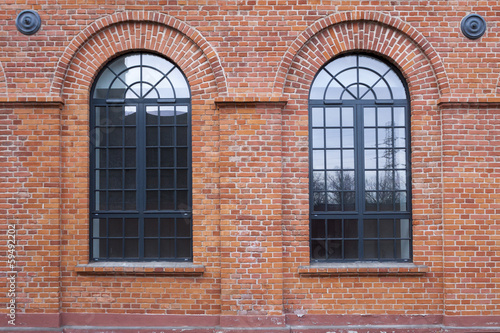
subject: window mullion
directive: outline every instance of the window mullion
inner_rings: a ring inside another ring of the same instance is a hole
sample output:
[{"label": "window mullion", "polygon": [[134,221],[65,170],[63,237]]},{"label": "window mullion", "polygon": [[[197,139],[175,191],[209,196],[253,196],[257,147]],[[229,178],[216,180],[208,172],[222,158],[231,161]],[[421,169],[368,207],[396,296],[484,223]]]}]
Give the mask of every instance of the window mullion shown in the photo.
[{"label": "window mullion", "polygon": [[139,259],[144,259],[144,215],[146,195],[146,163],[139,163],[141,161],[146,161],[146,119],[145,105],[142,103],[138,103],[136,111],[136,157],[138,162],[136,165],[136,201],[138,210],[139,232]]}]

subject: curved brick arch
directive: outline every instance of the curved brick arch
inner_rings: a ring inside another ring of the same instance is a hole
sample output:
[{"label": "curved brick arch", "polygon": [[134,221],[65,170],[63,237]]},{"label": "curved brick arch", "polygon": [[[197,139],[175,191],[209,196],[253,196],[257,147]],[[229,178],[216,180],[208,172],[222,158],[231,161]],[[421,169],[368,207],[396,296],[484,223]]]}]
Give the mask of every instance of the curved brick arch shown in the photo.
[{"label": "curved brick arch", "polygon": [[[206,39],[196,30],[185,23],[167,15],[156,12],[121,12],[99,19],[80,32],[66,48],[57,65],[51,89],[53,95],[61,96],[65,79],[72,62],[77,58],[84,48],[88,49],[87,45],[100,34],[106,34],[107,40],[110,44],[105,46],[101,53],[95,53],[92,57],[101,57],[106,54],[108,59],[111,55],[131,49],[148,49],[162,53],[172,58],[183,70],[187,76],[184,66],[193,67],[185,63],[181,66],[170,53],[179,52],[179,45],[168,45],[163,36],[180,39],[186,39],[185,44],[189,43],[198,48],[203,54],[210,69],[203,67],[197,69],[201,72],[209,71],[213,74],[219,93],[225,93],[227,89],[224,71],[216,52]],[[149,25],[150,30],[141,32],[143,36],[137,36],[138,41],[124,40],[122,35],[116,35],[108,30],[113,29],[120,30],[127,25]],[[170,51],[165,49],[167,45],[171,47]],[[113,42],[121,45],[112,45]]]},{"label": "curved brick arch", "polygon": [[[425,63],[428,70],[425,74],[435,80],[440,95],[447,95],[450,91],[448,79],[443,65],[437,53],[426,39],[414,28],[401,20],[379,12],[345,12],[331,15],[317,21],[298,36],[286,52],[276,74],[275,93],[283,91],[291,78],[289,76],[297,60],[298,55],[306,49],[316,48],[315,57],[308,59],[312,64],[317,63],[310,69],[316,73],[319,68],[337,54],[352,50],[374,52],[384,56],[400,67],[405,76],[418,76],[418,72],[411,72],[419,68],[414,66],[416,57],[420,64]],[[411,87],[413,81],[408,81]]]}]

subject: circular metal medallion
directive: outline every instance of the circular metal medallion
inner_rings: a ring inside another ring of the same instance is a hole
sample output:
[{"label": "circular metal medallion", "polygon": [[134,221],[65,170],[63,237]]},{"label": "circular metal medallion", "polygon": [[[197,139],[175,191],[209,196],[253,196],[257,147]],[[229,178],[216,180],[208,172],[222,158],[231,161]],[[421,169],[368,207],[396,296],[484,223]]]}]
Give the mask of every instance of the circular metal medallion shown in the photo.
[{"label": "circular metal medallion", "polygon": [[41,19],[39,15],[36,11],[30,10],[24,10],[17,16],[16,21],[16,26],[18,30],[22,33],[26,35],[31,35],[37,32],[41,26]]},{"label": "circular metal medallion", "polygon": [[461,28],[462,32],[467,38],[472,39],[477,39],[481,37],[485,33],[486,27],[486,22],[483,17],[477,14],[470,14],[462,19],[461,24]]}]

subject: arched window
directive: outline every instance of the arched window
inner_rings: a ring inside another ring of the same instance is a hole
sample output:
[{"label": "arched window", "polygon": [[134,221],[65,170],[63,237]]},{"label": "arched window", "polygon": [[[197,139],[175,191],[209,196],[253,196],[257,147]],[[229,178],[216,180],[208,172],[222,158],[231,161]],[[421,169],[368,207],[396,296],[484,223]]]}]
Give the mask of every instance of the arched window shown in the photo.
[{"label": "arched window", "polygon": [[370,260],[411,261],[411,207],[409,99],[404,81],[395,68],[374,57],[356,54],[339,57],[322,68],[312,83],[309,99],[310,137],[310,247],[311,261],[345,261]]},{"label": "arched window", "polygon": [[90,113],[90,260],[192,260],[191,181],[191,151],[190,90],[186,78],[177,66],[162,57],[146,53],[134,53],[119,57],[106,65],[99,74],[91,92]]}]

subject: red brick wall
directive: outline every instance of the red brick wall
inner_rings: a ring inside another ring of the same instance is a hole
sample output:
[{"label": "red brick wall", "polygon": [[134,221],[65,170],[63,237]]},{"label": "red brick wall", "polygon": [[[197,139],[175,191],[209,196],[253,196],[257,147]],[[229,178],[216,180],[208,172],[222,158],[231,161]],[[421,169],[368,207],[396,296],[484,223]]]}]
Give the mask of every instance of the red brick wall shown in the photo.
[{"label": "red brick wall", "polygon": [[[5,1],[0,4],[0,217],[0,249],[7,249],[7,224],[16,225],[17,325],[28,327],[52,327],[56,331],[78,332],[74,327],[92,323],[96,328],[110,326],[161,327],[198,326],[199,331],[214,331],[216,327],[262,327],[282,331],[318,332],[334,329],[343,333],[350,324],[359,332],[369,332],[361,325],[400,326],[400,333],[412,326],[415,332],[468,331],[492,332],[500,328],[499,206],[500,56],[499,1],[347,1],[191,0],[177,1],[101,0]],[[122,53],[142,49],[164,55],[179,65],[190,83],[192,94],[193,196],[193,268],[164,268],[160,274],[147,269],[89,272],[83,267],[88,263],[89,92],[96,75],[106,62]],[[353,50],[374,54],[397,66],[407,80],[411,97],[411,123],[413,218],[413,259],[416,269],[363,268],[363,273],[332,265],[320,273],[309,268],[308,117],[308,91],[317,70],[334,57]],[[17,14],[24,9],[38,10],[43,22],[40,31],[29,37],[17,32],[14,22]],[[488,21],[485,35],[476,41],[465,38],[460,31],[460,20],[469,13],[478,13]],[[0,299],[8,305],[7,260],[3,260]]]}]

